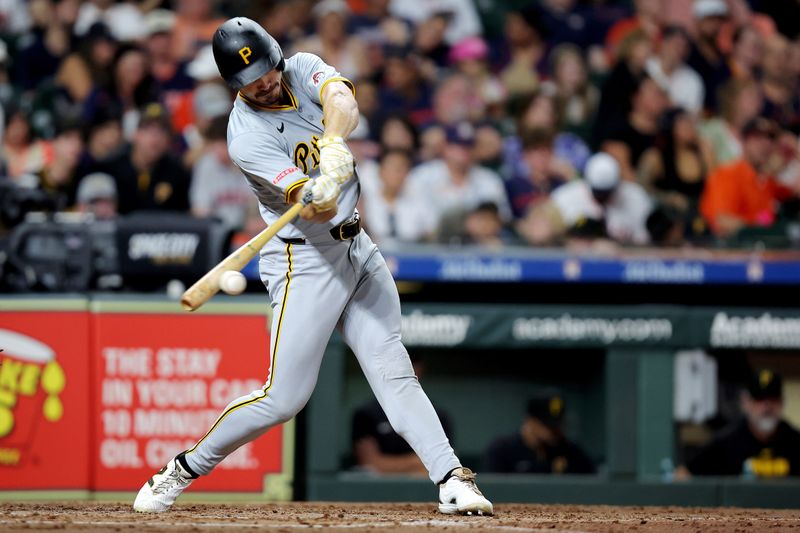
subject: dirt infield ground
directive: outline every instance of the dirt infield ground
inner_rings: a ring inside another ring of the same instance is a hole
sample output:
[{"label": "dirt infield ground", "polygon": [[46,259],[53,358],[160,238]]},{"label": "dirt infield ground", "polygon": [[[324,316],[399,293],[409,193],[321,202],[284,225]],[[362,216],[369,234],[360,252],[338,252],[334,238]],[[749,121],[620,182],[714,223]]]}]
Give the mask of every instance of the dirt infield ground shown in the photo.
[{"label": "dirt infield ground", "polygon": [[178,504],[168,513],[160,515],[145,515],[132,512],[129,504],[85,502],[64,503],[0,503],[0,531],[12,533],[53,530],[68,532],[102,531],[195,532],[223,531],[232,533],[259,530],[291,532],[300,529],[329,529],[387,533],[395,531],[458,531],[464,529],[505,531],[565,532],[604,532],[635,531],[640,533],[663,532],[721,533],[726,532],[800,532],[800,512],[775,510],[586,506],[497,504],[495,517],[452,517],[439,514],[431,504],[401,504],[305,503],[275,504]]}]

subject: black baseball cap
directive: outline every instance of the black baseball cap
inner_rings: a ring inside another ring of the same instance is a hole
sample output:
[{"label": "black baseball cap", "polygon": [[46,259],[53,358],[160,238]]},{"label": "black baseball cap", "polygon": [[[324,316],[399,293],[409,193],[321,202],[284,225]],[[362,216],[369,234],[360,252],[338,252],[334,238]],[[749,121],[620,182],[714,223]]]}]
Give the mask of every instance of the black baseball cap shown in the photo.
[{"label": "black baseball cap", "polygon": [[782,399],[782,376],[771,369],[767,368],[763,368],[756,371],[753,375],[748,386],[748,391],[751,397],[756,400],[775,399]]},{"label": "black baseball cap", "polygon": [[527,411],[528,416],[538,419],[547,426],[555,427],[560,425],[563,419],[565,405],[563,397],[557,392],[553,391],[538,394],[530,398],[528,402]]}]

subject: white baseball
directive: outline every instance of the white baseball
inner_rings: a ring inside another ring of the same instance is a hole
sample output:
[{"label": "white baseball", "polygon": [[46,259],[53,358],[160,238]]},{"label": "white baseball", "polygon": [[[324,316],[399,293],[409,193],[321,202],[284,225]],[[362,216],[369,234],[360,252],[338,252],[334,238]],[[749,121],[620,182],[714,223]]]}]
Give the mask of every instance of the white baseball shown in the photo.
[{"label": "white baseball", "polygon": [[232,295],[237,295],[243,292],[247,285],[247,280],[241,272],[233,270],[227,270],[220,275],[220,288],[226,293]]}]

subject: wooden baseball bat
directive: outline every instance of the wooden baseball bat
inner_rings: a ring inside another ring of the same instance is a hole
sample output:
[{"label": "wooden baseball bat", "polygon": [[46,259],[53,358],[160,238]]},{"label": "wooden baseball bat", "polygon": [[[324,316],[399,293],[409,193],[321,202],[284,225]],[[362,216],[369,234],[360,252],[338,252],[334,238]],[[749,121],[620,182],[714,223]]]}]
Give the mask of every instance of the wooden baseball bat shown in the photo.
[{"label": "wooden baseball bat", "polygon": [[276,221],[271,225],[263,230],[220,262],[182,294],[181,302],[183,309],[190,312],[196,310],[220,290],[219,279],[222,273],[228,270],[235,270],[240,271],[261,249],[265,244],[298,215],[304,206],[304,202],[297,202]]}]

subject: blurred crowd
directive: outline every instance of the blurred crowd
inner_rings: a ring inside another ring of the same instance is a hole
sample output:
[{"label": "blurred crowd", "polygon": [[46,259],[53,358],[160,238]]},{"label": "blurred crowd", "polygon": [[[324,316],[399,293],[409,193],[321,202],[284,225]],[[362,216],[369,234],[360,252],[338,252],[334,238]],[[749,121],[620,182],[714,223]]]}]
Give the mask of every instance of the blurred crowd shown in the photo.
[{"label": "blurred crowd", "polygon": [[356,157],[362,189],[361,215],[376,242],[429,242],[499,246],[517,244],[538,246],[588,242],[670,246],[724,243],[751,229],[779,229],[798,220],[800,188],[800,3],[764,0],[116,0],[0,0],[0,99],[2,118],[0,228],[8,232],[31,210],[76,211],[104,220],[139,211],[174,211],[215,218],[248,235],[263,227],[253,195],[226,153],[227,116],[235,96],[219,78],[209,43],[216,27],[229,16],[244,15],[261,23],[280,42],[286,57],[300,51],[316,53],[354,82],[362,119],[348,143]]}]

